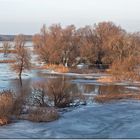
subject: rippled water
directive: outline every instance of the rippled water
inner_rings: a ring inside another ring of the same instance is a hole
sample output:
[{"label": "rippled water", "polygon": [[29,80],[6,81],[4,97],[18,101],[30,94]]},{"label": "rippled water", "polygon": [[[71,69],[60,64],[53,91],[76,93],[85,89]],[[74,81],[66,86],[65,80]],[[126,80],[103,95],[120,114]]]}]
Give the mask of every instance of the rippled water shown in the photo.
[{"label": "rippled water", "polygon": [[[8,125],[0,127],[0,138],[140,138],[140,101],[128,100],[122,100],[103,104],[99,104],[94,102],[89,101],[88,105],[84,106],[80,106],[75,108],[70,108],[66,111],[62,113],[60,119],[53,122],[47,123],[35,123],[23,120],[18,120]],[[97,83],[96,79],[101,76],[95,74],[91,75],[83,75],[85,76],[68,74],[69,75],[64,75],[69,79],[68,81],[71,85],[71,90],[74,90],[76,92],[81,92],[86,95],[93,97],[98,94],[103,93],[118,93],[139,92],[140,88],[140,84],[115,83],[111,85],[106,83],[106,84]],[[13,73],[11,73],[7,65],[3,64],[0,67],[0,89],[12,88],[14,90],[20,90],[19,86],[19,82],[16,78],[16,75]],[[23,85],[26,90],[27,88],[30,93],[30,86],[33,82],[43,80],[48,80],[51,78],[57,78],[63,75],[47,74],[43,72],[32,71],[32,76],[28,76],[28,74],[24,76]]]}]

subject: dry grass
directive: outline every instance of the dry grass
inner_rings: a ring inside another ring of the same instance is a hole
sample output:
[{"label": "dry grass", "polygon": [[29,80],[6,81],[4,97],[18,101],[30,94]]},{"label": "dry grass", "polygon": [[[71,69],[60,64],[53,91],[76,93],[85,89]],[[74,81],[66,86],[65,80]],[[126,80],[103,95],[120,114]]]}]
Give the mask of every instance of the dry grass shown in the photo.
[{"label": "dry grass", "polygon": [[125,93],[121,94],[116,94],[110,93],[112,94],[100,94],[96,96],[95,97],[94,99],[96,102],[103,103],[115,100],[128,99],[133,99],[140,100],[140,94],[129,93],[123,94]]},{"label": "dry grass", "polygon": [[105,76],[100,78],[96,81],[98,82],[105,83],[111,83],[116,81],[113,77],[109,77]]},{"label": "dry grass", "polygon": [[0,60],[0,63],[15,63],[17,61],[10,59],[12,60]]},{"label": "dry grass", "polygon": [[117,81],[118,80],[130,80],[128,81],[140,80],[139,69],[139,58],[137,57],[129,57],[126,59],[122,60],[118,60],[114,61],[114,63],[112,65],[109,73],[111,73]]},{"label": "dry grass", "polygon": [[93,68],[95,69],[83,69],[71,68],[69,72],[73,73],[84,74],[88,74],[93,73],[102,72],[100,70]]},{"label": "dry grass", "polygon": [[10,118],[12,114],[14,102],[13,92],[9,90],[4,90],[6,91],[1,91],[0,94],[0,125],[3,125],[8,123],[9,121],[10,123]]},{"label": "dry grass", "polygon": [[[14,49],[10,50],[7,50],[7,53],[14,53],[18,52]],[[5,53],[5,51],[0,49],[0,53]]]},{"label": "dry grass", "polygon": [[69,72],[69,69],[61,64],[60,65],[50,64],[46,64],[48,65],[44,65],[39,68],[42,69],[48,69],[52,70],[56,72],[65,73]]},{"label": "dry grass", "polygon": [[36,122],[48,122],[53,121],[59,118],[59,115],[57,111],[55,110],[57,109],[51,108],[42,107],[38,107],[34,110],[30,111],[30,112],[27,118],[28,120]]}]

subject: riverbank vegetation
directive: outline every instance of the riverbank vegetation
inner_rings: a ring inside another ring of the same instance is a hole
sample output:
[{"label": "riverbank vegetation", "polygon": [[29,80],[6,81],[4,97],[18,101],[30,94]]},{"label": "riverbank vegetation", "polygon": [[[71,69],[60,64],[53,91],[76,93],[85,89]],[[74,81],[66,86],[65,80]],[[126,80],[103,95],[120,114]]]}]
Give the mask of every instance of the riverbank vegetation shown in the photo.
[{"label": "riverbank vegetation", "polygon": [[99,103],[103,103],[119,100],[126,99],[131,100],[129,99],[136,100],[140,100],[140,94],[136,93],[137,94],[131,93],[125,93],[119,94],[111,93],[109,94],[100,94],[96,96],[95,96],[94,100]]},{"label": "riverbank vegetation", "polygon": [[68,26],[64,28],[59,24],[53,25],[47,28],[44,25],[39,34],[34,35],[33,40],[36,52],[39,56],[40,60],[47,64],[61,64],[67,67],[75,67],[77,64],[82,63],[87,64],[92,67],[96,66],[101,69],[110,68],[110,73],[114,75],[118,80],[118,78],[131,80],[133,79],[139,79],[139,72],[138,74],[139,69],[140,41],[140,36],[139,32],[135,33],[129,33],[120,27],[111,22],[103,22],[90,26],[86,26],[78,29],[73,25]]}]

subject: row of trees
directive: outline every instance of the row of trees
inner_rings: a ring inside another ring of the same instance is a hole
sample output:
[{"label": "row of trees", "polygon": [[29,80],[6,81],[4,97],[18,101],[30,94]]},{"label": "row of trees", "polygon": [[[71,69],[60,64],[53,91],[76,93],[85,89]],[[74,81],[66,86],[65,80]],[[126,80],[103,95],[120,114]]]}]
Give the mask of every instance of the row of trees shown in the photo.
[{"label": "row of trees", "polygon": [[34,35],[33,40],[34,45],[36,49],[37,54],[38,54],[40,59],[46,63],[49,63],[62,64],[65,66],[72,66],[76,64],[76,62],[86,62],[90,64],[109,64],[111,65],[117,61],[122,61],[130,57],[138,57],[139,55],[140,49],[139,44],[140,46],[140,34],[138,33],[128,33],[119,26],[116,26],[114,23],[110,22],[103,22],[93,26],[86,26],[82,28],[76,29],[77,28],[73,25],[68,26],[64,28],[61,27],[61,25],[53,25],[48,28],[45,27],[45,24],[41,30],[41,33]]},{"label": "row of trees", "polygon": [[[140,33],[128,33],[120,27],[111,22],[103,22],[93,26],[84,26],[86,27],[76,29],[76,28],[73,24],[62,29],[61,25],[53,25],[48,28],[46,28],[44,24],[39,34],[34,35],[33,40],[35,50],[38,55],[40,60],[46,63],[57,64],[62,64],[67,67],[68,66],[70,67],[82,62],[90,64],[108,64],[112,71],[111,71],[114,75],[121,74],[125,76],[128,75],[134,76],[139,75],[140,41]],[[30,56],[29,52],[25,47],[25,38],[23,35],[19,35],[15,38],[16,62],[12,68],[18,72],[21,79],[21,74],[24,69],[29,69],[31,64],[30,63]],[[5,43],[5,53],[9,46]]]}]

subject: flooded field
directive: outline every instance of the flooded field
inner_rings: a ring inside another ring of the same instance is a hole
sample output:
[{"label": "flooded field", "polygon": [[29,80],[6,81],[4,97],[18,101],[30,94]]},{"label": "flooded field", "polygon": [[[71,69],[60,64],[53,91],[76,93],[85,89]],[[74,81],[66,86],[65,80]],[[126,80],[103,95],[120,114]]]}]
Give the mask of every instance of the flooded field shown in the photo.
[{"label": "flooded field", "polygon": [[[96,103],[94,100],[94,96],[98,94],[105,93],[115,93],[113,94],[122,93],[126,93],[130,92],[130,93],[134,92],[135,93],[140,91],[140,85],[137,83],[131,84],[127,82],[121,83],[111,83],[113,84],[105,83],[101,83],[97,82],[98,78],[105,74],[75,74],[70,73],[62,75],[62,74],[49,73],[44,70],[34,70],[23,74],[23,89],[28,89],[28,92],[31,92],[31,86],[34,82],[41,81],[48,81],[53,78],[66,77],[71,86],[70,90],[76,93],[81,93],[87,96],[87,105],[82,105],[77,107],[73,107],[67,108],[59,112],[61,117],[57,120],[53,122],[47,123],[35,123],[23,120],[16,120],[11,124],[0,127],[0,138],[140,138],[140,132],[139,134],[140,128],[140,101],[130,100],[126,100],[114,101],[102,104]],[[15,91],[20,91],[20,86],[19,82],[15,73],[11,71],[8,64],[0,64],[0,89],[12,89]]]}]

